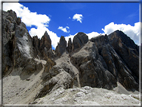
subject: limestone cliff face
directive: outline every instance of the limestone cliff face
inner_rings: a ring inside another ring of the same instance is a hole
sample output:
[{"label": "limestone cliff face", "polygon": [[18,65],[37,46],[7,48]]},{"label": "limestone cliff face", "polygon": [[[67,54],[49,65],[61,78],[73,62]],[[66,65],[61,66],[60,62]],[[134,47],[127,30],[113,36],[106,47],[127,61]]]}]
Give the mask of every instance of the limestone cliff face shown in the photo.
[{"label": "limestone cliff face", "polygon": [[44,97],[57,89],[61,87],[65,89],[76,87],[82,87],[86,86],[95,87],[99,87],[107,89],[112,89],[117,86],[117,82],[119,82],[128,90],[138,90],[139,86],[139,55],[138,46],[126,35],[121,31],[116,31],[108,35],[100,35],[89,40],[87,35],[82,32],[77,33],[74,37],[72,42],[70,38],[67,44],[66,40],[62,35],[55,51],[51,47],[52,40],[51,42],[50,36],[46,30],[41,40],[37,36],[31,37],[27,30],[25,25],[20,18],[17,18],[16,13],[12,10],[5,12],[3,10],[3,15],[2,36],[3,40],[2,45],[3,45],[2,58],[3,66],[2,70],[3,78],[3,100],[5,104],[28,104],[35,101],[38,98]]}]

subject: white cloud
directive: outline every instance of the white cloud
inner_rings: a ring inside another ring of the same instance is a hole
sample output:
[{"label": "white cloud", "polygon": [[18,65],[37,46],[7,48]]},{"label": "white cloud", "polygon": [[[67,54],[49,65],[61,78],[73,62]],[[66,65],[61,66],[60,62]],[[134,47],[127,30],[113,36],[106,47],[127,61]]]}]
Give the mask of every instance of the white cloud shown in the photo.
[{"label": "white cloud", "polygon": [[90,39],[94,37],[98,36],[103,33],[93,32],[92,32],[87,34],[89,39]]},{"label": "white cloud", "polygon": [[73,17],[73,19],[79,21],[81,24],[82,22],[83,15],[81,14],[75,14]]},{"label": "white cloud", "polygon": [[18,3],[3,3],[3,10],[7,10],[6,11],[11,9],[16,12],[18,17],[21,17],[22,21],[28,26],[30,27],[32,25],[39,26],[43,26],[43,25],[47,27],[49,22],[50,22],[50,18],[44,14],[43,15],[41,14],[37,14],[36,12],[32,12],[26,7]]},{"label": "white cloud", "polygon": [[52,41],[52,45],[55,49],[57,45],[57,42],[58,44],[60,38],[57,35],[57,34],[52,31],[51,31],[47,28],[50,21],[51,20],[47,15],[43,14],[37,14],[36,12],[32,12],[26,7],[19,3],[4,3],[3,6],[3,10],[5,10],[6,11],[11,9],[16,12],[16,13],[19,18],[20,16],[22,20],[26,25],[27,26],[31,27],[33,25],[37,27],[38,28],[31,28],[29,32],[31,36],[33,36],[37,35],[39,39],[40,38],[43,36],[43,35],[46,30],[50,36],[50,37]]},{"label": "white cloud", "polygon": [[67,26],[64,28],[61,26],[59,26],[58,29],[59,29],[66,33],[68,33],[71,31],[66,30],[70,28]]},{"label": "white cloud", "polygon": [[104,27],[105,28],[101,30],[103,30],[105,34],[109,34],[116,30],[121,30],[122,31],[133,40],[134,40],[136,44],[137,44],[141,43],[139,42],[140,32],[140,22],[134,23],[134,26],[133,26],[129,24],[125,25],[127,24],[114,24],[114,22],[112,22],[110,23]]}]

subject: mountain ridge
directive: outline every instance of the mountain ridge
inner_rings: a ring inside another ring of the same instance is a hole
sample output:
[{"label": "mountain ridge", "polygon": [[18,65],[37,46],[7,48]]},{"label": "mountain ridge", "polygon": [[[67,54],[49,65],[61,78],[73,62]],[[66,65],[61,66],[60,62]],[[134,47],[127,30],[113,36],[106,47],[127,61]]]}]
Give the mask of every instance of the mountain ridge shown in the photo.
[{"label": "mountain ridge", "polygon": [[[40,40],[37,36],[31,37],[26,28],[25,24],[17,17],[15,11],[10,10],[2,13],[3,15],[2,19],[3,19],[2,33],[3,35],[3,48],[2,58],[3,64],[2,68],[3,80],[3,100],[4,104],[10,104],[33,103],[37,99],[42,98],[50,94],[56,90],[61,88],[66,89],[77,87],[83,87],[87,86],[97,88],[102,88],[112,90],[117,86],[118,81],[123,87],[129,91],[139,91],[139,53],[138,46],[126,35],[121,31],[118,30],[113,32],[109,35],[102,35],[89,39],[85,33],[81,32],[77,33],[74,37],[72,42],[70,37],[67,43],[63,35],[60,38],[60,40],[55,50],[52,50],[50,36],[46,30],[44,34]],[[24,86],[20,86],[21,83]]]}]

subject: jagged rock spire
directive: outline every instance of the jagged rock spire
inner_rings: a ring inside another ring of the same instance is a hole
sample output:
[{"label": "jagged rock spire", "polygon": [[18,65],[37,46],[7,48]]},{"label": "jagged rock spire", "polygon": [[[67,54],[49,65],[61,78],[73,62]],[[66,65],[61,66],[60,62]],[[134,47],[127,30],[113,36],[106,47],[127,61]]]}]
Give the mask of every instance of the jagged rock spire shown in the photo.
[{"label": "jagged rock spire", "polygon": [[61,56],[63,53],[64,51],[65,53],[67,43],[63,35],[62,37],[61,35],[60,40],[56,48],[56,52],[57,56]]},{"label": "jagged rock spire", "polygon": [[71,38],[69,38],[68,43],[68,48],[67,46],[68,52],[72,52],[72,43]]},{"label": "jagged rock spire", "polygon": [[43,50],[46,46],[46,48],[48,51],[51,47],[51,41],[50,37],[47,32],[46,30],[45,32],[41,39],[40,44],[40,49]]}]

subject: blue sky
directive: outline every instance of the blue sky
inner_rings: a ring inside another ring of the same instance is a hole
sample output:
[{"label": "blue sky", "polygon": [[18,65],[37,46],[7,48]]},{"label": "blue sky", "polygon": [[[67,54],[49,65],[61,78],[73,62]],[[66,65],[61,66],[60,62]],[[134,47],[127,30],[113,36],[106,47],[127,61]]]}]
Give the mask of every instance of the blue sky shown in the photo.
[{"label": "blue sky", "polygon": [[[59,34],[58,35],[58,36],[65,35],[65,36],[68,35],[57,28],[60,26],[64,26],[62,27],[69,26],[70,28],[70,33],[75,34],[75,33],[80,31],[88,33],[95,31],[102,33],[104,32],[100,29],[102,28],[106,25],[110,23],[110,22],[127,24],[134,25],[134,23],[139,21],[139,3],[20,3],[27,7],[32,11],[34,12],[35,11],[39,14],[45,14],[51,18],[49,25],[50,30],[54,31]],[[74,14],[82,14],[83,16],[82,23],[77,22],[79,21],[74,21],[72,18]],[[39,8],[36,7],[41,7]],[[69,18],[70,16],[70,20]]]},{"label": "blue sky", "polygon": [[15,5],[14,3],[5,3],[3,6],[3,10],[13,9],[22,20],[26,25],[29,32],[31,36],[37,35],[40,39],[46,30],[49,34],[52,40],[52,44],[53,48],[55,48],[57,44],[58,41],[59,43],[60,36],[65,36],[67,41],[69,37],[73,38],[74,35],[78,32],[82,32],[86,33],[89,37],[89,38],[97,36],[100,34],[109,34],[114,31],[118,29],[118,30],[122,30],[125,33],[135,41],[135,43],[139,44],[140,29],[139,14],[139,3],[86,3],[47,3],[49,2],[41,3],[37,3],[33,2],[35,3],[19,3]]}]

